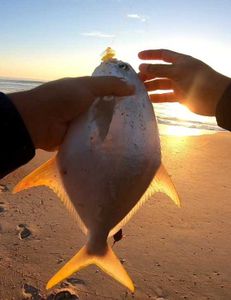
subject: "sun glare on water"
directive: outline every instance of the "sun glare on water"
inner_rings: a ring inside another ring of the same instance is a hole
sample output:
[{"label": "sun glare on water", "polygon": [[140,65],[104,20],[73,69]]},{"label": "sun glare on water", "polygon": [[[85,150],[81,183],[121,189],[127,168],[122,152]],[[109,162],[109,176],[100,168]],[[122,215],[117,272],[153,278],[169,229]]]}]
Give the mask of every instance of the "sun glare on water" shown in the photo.
[{"label": "sun glare on water", "polygon": [[204,130],[193,128],[189,128],[181,126],[175,125],[166,125],[160,124],[159,126],[159,130],[161,135],[176,136],[196,136],[206,134],[211,134],[215,132],[208,130]]},{"label": "sun glare on water", "polygon": [[167,115],[167,119],[172,120],[173,120],[173,124],[165,124],[160,122],[159,126],[159,130],[161,135],[180,136],[194,136],[206,134],[211,134],[217,132],[213,130],[209,130],[197,128],[191,123],[198,123],[202,124],[204,123],[211,124],[212,120],[208,117],[198,115],[193,113],[186,107],[178,103],[174,103],[174,104],[167,105],[166,111],[164,117],[160,115],[160,119],[165,119]]},{"label": "sun glare on water", "polygon": [[173,103],[172,105],[171,103],[172,109],[168,111],[168,115],[172,117],[177,118],[183,120],[193,120],[197,121],[201,118],[200,116],[193,113],[185,106],[181,104],[177,103]]}]

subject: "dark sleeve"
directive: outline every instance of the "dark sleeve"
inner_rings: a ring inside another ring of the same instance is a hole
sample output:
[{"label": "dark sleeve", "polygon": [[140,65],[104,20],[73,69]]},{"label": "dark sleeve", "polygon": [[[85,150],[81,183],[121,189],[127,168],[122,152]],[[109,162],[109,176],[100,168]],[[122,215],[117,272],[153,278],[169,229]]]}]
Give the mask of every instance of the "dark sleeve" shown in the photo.
[{"label": "dark sleeve", "polygon": [[0,133],[1,131],[0,140],[0,178],[5,176],[27,162],[32,159],[35,154],[35,149],[33,143],[22,119],[19,113],[11,101],[8,96],[0,92]]},{"label": "dark sleeve", "polygon": [[217,124],[221,127],[230,131],[231,131],[231,83],[226,89],[220,100],[217,105],[216,112],[216,116]]}]

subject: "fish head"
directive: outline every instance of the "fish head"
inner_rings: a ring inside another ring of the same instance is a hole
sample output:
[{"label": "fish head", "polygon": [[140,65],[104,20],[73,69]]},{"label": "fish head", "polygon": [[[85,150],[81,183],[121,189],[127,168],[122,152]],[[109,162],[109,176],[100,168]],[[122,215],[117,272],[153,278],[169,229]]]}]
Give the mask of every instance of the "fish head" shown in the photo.
[{"label": "fish head", "polygon": [[93,76],[113,76],[121,78],[127,82],[128,84],[132,84],[137,89],[142,87],[142,92],[148,93],[146,91],[143,83],[136,72],[129,63],[118,60],[113,58],[102,62],[94,71],[92,75]]}]

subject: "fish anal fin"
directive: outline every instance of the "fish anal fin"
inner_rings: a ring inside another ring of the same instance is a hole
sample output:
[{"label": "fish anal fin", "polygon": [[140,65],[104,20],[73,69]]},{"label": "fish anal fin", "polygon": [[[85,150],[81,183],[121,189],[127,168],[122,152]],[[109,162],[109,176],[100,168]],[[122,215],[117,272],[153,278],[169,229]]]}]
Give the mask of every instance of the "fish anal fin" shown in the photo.
[{"label": "fish anal fin", "polygon": [[110,237],[117,233],[120,229],[124,227],[124,226],[140,208],[144,203],[152,197],[155,193],[160,192],[164,193],[172,199],[175,204],[179,207],[180,207],[180,200],[173,183],[164,166],[161,164],[156,173],[152,181],[147,189],[143,195],[137,203],[123,219],[110,231],[109,236]]},{"label": "fish anal fin", "polygon": [[49,289],[57,284],[74,273],[92,264],[96,265],[100,268],[106,273],[126,287],[134,293],[134,286],[128,274],[119,260],[114,253],[108,244],[106,250],[103,255],[99,255],[89,254],[88,250],[86,245],[65,265],[51,278],[47,284],[46,288]]},{"label": "fish anal fin", "polygon": [[180,200],[178,194],[172,181],[163,164],[161,164],[156,174],[152,183],[151,184],[153,190],[157,192],[161,192],[166,194],[167,196],[171,198],[174,203],[179,207],[181,206]]}]

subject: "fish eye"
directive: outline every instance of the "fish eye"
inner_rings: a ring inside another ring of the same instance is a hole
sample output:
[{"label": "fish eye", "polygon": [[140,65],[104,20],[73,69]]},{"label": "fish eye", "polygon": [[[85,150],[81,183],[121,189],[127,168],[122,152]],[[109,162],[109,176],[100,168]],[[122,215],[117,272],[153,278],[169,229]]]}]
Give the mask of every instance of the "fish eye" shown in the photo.
[{"label": "fish eye", "polygon": [[128,65],[124,63],[120,63],[118,66],[119,66],[119,68],[124,70],[127,71],[129,70],[129,66]]}]

